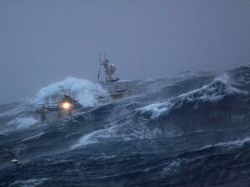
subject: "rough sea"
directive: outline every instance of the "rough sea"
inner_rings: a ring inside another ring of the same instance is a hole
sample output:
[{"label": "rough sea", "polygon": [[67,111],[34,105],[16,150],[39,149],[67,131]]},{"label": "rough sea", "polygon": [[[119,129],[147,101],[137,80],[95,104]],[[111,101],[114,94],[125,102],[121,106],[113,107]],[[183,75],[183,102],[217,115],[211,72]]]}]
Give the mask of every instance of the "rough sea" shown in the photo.
[{"label": "rough sea", "polygon": [[[141,187],[184,186],[196,187],[215,186],[245,187],[250,186],[250,66],[244,66],[223,72],[183,72],[174,77],[146,80],[123,80],[116,83],[94,82],[82,79],[70,78],[52,84],[40,90],[33,96],[14,103],[1,105],[0,110],[0,186],[20,187],[43,186],[47,187],[60,186],[113,187]],[[75,111],[70,115],[59,118],[55,115],[51,115],[46,122],[41,123],[35,111],[39,106],[45,103],[56,103],[62,94],[69,94],[79,101],[84,107]],[[123,98],[113,100],[109,96],[109,91],[115,86],[127,90]],[[18,159],[18,164],[11,163],[11,159]]]}]

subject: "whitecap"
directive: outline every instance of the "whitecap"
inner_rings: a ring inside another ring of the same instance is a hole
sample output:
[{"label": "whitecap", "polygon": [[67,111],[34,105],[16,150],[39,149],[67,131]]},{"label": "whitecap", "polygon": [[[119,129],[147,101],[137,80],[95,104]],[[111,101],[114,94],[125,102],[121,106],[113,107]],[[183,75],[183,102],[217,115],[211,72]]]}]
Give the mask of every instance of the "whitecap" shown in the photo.
[{"label": "whitecap", "polygon": [[97,98],[100,96],[107,96],[108,94],[106,90],[104,90],[100,84],[96,83],[83,79],[79,79],[70,77],[60,82],[54,83],[38,91],[38,92],[34,97],[30,99],[30,102],[35,104],[48,103],[53,103],[58,102],[58,101],[64,94],[69,95],[75,98],[78,102],[82,104],[83,106],[88,107],[94,106],[97,102]]}]

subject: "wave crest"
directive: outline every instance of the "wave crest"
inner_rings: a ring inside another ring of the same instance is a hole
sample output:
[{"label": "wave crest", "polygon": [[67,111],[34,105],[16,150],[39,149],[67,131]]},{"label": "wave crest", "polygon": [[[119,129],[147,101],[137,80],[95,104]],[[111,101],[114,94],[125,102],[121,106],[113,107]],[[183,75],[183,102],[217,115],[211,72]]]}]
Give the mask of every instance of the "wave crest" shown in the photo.
[{"label": "wave crest", "polygon": [[78,100],[82,105],[87,107],[96,105],[97,103],[97,98],[100,96],[106,96],[108,95],[106,90],[104,90],[100,84],[85,80],[86,79],[80,79],[69,77],[71,78],[66,78],[65,80],[55,83],[52,84],[46,87],[41,89],[31,100],[31,102],[36,104],[57,102],[63,94],[66,94],[71,96]]},{"label": "wave crest", "polygon": [[229,76],[225,75],[224,76],[216,78],[213,82],[208,85],[206,85],[201,88],[191,91],[169,99],[165,102],[161,103],[155,103],[138,109],[138,111],[144,114],[149,114],[152,119],[157,118],[162,115],[161,114],[170,112],[175,109],[179,109],[187,105],[192,108],[189,109],[191,110],[198,109],[200,106],[206,103],[217,103],[222,100],[227,96],[238,95],[247,95],[248,93],[249,92],[245,91],[232,87],[228,82],[228,77]]}]

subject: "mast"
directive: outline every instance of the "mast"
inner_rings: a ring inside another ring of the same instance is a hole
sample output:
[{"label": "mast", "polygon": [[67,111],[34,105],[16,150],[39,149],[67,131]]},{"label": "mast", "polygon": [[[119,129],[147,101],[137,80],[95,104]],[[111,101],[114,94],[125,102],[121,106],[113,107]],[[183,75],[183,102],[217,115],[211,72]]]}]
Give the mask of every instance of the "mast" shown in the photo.
[{"label": "mast", "polygon": [[100,77],[101,66],[104,66],[105,74],[106,81],[113,82],[120,80],[118,79],[113,79],[113,77],[112,77],[116,70],[116,69],[115,65],[110,62],[111,61],[106,58],[106,54],[104,51],[104,60],[101,60],[101,56],[99,54],[100,69],[99,67],[98,78],[99,81]]}]

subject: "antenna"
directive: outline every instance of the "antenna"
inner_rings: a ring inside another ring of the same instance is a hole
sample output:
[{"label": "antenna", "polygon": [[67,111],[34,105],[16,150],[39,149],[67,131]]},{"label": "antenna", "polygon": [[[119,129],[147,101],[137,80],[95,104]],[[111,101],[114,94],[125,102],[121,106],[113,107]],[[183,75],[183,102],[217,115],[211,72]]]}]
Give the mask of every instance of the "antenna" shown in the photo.
[{"label": "antenna", "polygon": [[104,50],[104,57],[106,60],[106,52]]},{"label": "antenna", "polygon": [[99,52],[99,60],[100,66],[98,74],[98,81],[99,81],[101,69],[102,64],[101,63],[101,56]]}]

